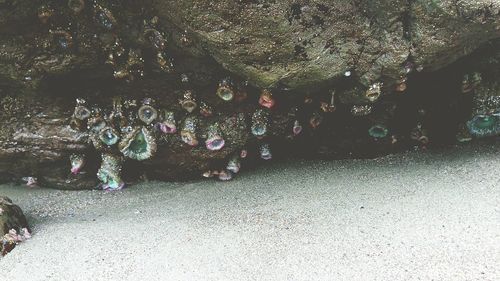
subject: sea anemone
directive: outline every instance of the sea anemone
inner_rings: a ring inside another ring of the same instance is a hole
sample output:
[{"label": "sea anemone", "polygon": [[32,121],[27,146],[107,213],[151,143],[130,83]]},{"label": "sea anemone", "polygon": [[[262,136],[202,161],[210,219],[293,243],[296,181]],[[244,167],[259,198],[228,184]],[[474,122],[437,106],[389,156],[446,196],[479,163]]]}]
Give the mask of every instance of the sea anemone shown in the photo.
[{"label": "sea anemone", "polygon": [[232,172],[233,173],[237,173],[239,172],[241,167],[241,163],[239,155],[235,154],[230,158],[226,167],[227,170]]},{"label": "sea anemone", "polygon": [[181,134],[181,140],[185,143],[191,146],[196,146],[198,145],[198,141],[196,136],[196,132],[198,124],[198,120],[193,116],[188,116],[184,121],[182,127],[180,134]]},{"label": "sea anemone", "polygon": [[219,150],[223,148],[225,144],[225,140],[222,136],[221,132],[217,123],[216,123],[214,124],[213,124],[208,127],[207,136],[206,142],[205,142],[207,149],[212,150],[210,151],[215,151]]},{"label": "sea anemone", "polygon": [[156,141],[152,134],[147,128],[143,127],[137,127],[128,133],[124,136],[119,144],[119,148],[123,155],[129,158],[141,161],[145,160],[150,158],[156,153],[157,147]]},{"label": "sea anemone", "polygon": [[80,154],[71,154],[70,157],[71,169],[71,173],[75,175],[79,174],[81,170],[82,170],[85,164],[85,156]]},{"label": "sea anemone", "polygon": [[383,124],[375,124],[369,128],[368,132],[370,136],[377,139],[380,138],[384,138],[388,135],[389,131],[387,127]]},{"label": "sea anemone", "polygon": [[480,114],[476,115],[470,120],[467,122],[467,126],[471,134],[477,137],[483,137],[494,136],[500,134],[500,111],[499,113],[487,115]]},{"label": "sea anemone", "polygon": [[351,108],[351,114],[356,117],[364,116],[368,115],[372,113],[373,107],[370,105],[353,105]]},{"label": "sea anemone", "polygon": [[100,134],[99,132],[99,138],[101,142],[108,146],[111,146],[115,144],[119,141],[120,138],[118,132],[114,129],[113,128],[108,126],[101,130]]},{"label": "sea anemone", "polygon": [[179,100],[179,102],[183,109],[185,109],[188,113],[192,113],[197,106],[196,100],[195,100],[192,92],[188,90],[187,92],[186,90],[183,96],[183,99]]},{"label": "sea anemone", "polygon": [[272,159],[272,155],[270,147],[270,145],[266,143],[265,143],[260,146],[260,155],[263,160],[270,160]]},{"label": "sea anemone", "polygon": [[269,122],[268,118],[269,114],[265,111],[261,109],[257,109],[254,113],[252,117],[251,131],[254,136],[258,137],[262,137],[266,135],[268,127],[268,122]]},{"label": "sea anemone", "polygon": [[269,109],[270,109],[275,105],[275,101],[273,98],[271,90],[265,89],[264,90],[263,89],[259,98],[259,103],[260,105]]},{"label": "sea anemone", "polygon": [[149,103],[150,103],[150,99],[147,99],[139,109],[138,111],[138,115],[139,119],[147,125],[151,124],[153,121],[157,119],[158,115],[158,114],[157,110],[152,107]]},{"label": "sea anemone", "polygon": [[216,93],[217,97],[218,96],[223,100],[225,101],[229,101],[233,100],[235,93],[233,84],[230,78],[229,77],[224,79],[219,83]]},{"label": "sea anemone", "polygon": [[482,84],[476,89],[473,101],[473,111],[471,119],[466,123],[470,133],[476,137],[487,137],[500,135],[500,83],[494,83],[487,85]]},{"label": "sea anemone", "polygon": [[176,133],[177,129],[176,124],[174,112],[169,111],[165,111],[163,121],[159,123],[158,124],[160,131],[166,134],[172,134]]},{"label": "sea anemone", "polygon": [[315,112],[311,117],[309,121],[311,128],[316,129],[322,123],[323,119],[323,118],[319,113]]},{"label": "sea anemone", "polygon": [[232,179],[233,177],[233,175],[231,171],[223,170],[218,173],[218,179],[222,181],[228,181]]},{"label": "sea anemone", "polygon": [[366,98],[370,101],[373,102],[377,101],[380,97],[382,93],[381,89],[383,84],[379,82],[371,85],[367,91],[365,93]]},{"label": "sea anemone", "polygon": [[102,189],[107,190],[119,190],[123,188],[125,184],[121,178],[121,174],[122,164],[123,160],[118,156],[110,154],[102,154],[102,160],[101,165],[97,173],[97,178],[101,181],[102,185]]}]

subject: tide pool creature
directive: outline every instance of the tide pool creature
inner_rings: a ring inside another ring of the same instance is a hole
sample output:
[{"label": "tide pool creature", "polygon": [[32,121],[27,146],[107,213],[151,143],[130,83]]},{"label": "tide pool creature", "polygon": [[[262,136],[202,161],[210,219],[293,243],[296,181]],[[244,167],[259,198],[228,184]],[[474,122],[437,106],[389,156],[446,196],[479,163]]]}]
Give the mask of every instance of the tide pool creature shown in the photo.
[{"label": "tide pool creature", "polygon": [[382,93],[382,88],[383,84],[381,82],[377,82],[377,83],[372,84],[365,93],[366,98],[370,101],[373,102],[377,101],[380,97]]},{"label": "tide pool creature", "polygon": [[108,146],[111,146],[117,143],[119,143],[118,142],[120,138],[119,133],[113,128],[109,126],[107,126],[100,131],[98,136],[100,141],[104,144]]},{"label": "tide pool creature", "polygon": [[316,129],[322,123],[323,119],[323,118],[320,113],[314,112],[312,116],[311,116],[309,120],[309,124],[312,129]]},{"label": "tide pool creature", "polygon": [[463,76],[462,83],[462,93],[469,93],[476,89],[480,85],[482,80],[482,76],[481,73],[477,72],[473,72],[473,73],[466,74]]},{"label": "tide pool creature", "polygon": [[198,123],[198,119],[194,116],[188,116],[184,120],[180,134],[181,134],[181,139],[182,141],[190,146],[197,146],[199,142],[198,141],[196,134]]},{"label": "tide pool creature", "polygon": [[473,101],[473,111],[471,119],[466,123],[470,133],[474,136],[480,138],[500,135],[500,83],[497,82],[493,83],[482,85],[476,89]]},{"label": "tide pool creature", "polygon": [[335,91],[332,91],[331,95],[330,100],[329,102],[324,102],[323,100],[320,104],[320,107],[323,112],[328,113],[334,112],[336,110],[335,101]]},{"label": "tide pool creature", "polygon": [[183,97],[183,98],[179,100],[181,107],[189,113],[192,113],[197,106],[198,106],[193,94],[191,91],[188,90],[184,92]]},{"label": "tide pool creature", "polygon": [[204,102],[201,102],[200,105],[200,114],[205,117],[211,117],[213,114],[213,109],[208,105]]},{"label": "tide pool creature", "polygon": [[429,143],[429,139],[427,131],[423,126],[422,124],[418,123],[416,127],[414,127],[410,133],[410,138],[413,140],[417,141],[421,144],[425,146],[426,145]]},{"label": "tide pool creature", "polygon": [[137,127],[125,135],[120,142],[118,147],[122,154],[127,157],[135,160],[142,161],[151,158],[156,153],[157,149],[157,144],[155,139],[151,132],[145,127]]},{"label": "tide pool creature", "polygon": [[472,141],[472,136],[469,131],[466,124],[464,123],[460,123],[458,129],[456,136],[456,140],[460,143],[464,143]]},{"label": "tide pool creature", "polygon": [[356,117],[364,116],[368,115],[372,113],[373,107],[370,105],[353,105],[351,108],[351,114]]},{"label": "tide pool creature", "polygon": [[302,126],[298,120],[295,120],[293,126],[292,131],[294,135],[295,136],[299,135],[302,131],[303,130]]},{"label": "tide pool creature", "polygon": [[370,120],[371,126],[368,130],[368,134],[375,139],[380,139],[385,138],[389,136],[390,128],[390,123],[393,118],[397,107],[396,103],[390,102],[384,102],[379,104],[374,112],[367,118]]},{"label": "tide pool creature", "polygon": [[241,167],[241,163],[239,155],[235,154],[230,158],[226,167],[226,171],[227,170],[235,174],[239,172]]},{"label": "tide pool creature", "polygon": [[405,91],[406,91],[407,87],[407,77],[403,76],[396,82],[395,91],[401,93]]},{"label": "tide pool creature", "polygon": [[218,172],[218,179],[222,181],[228,181],[232,179],[233,177],[233,175],[231,171],[223,170],[222,170]]},{"label": "tide pool creature", "polygon": [[260,157],[264,160],[270,160],[272,159],[272,155],[270,145],[267,143],[263,143],[265,144],[261,144],[260,149]]},{"label": "tide pool creature", "polygon": [[242,149],[240,152],[240,156],[243,160],[244,159],[248,156],[248,151],[246,149]]},{"label": "tide pool creature", "polygon": [[101,165],[97,173],[97,177],[101,182],[101,188],[104,190],[110,190],[110,191],[122,189],[125,185],[121,178],[122,163],[123,161],[122,157],[115,155],[106,153],[101,156],[102,160]]},{"label": "tide pool creature", "polygon": [[206,148],[212,151],[216,151],[221,149],[225,146],[225,141],[219,128],[219,124],[218,123],[214,123],[208,127],[207,136],[206,143],[205,141],[206,147]]},{"label": "tide pool creature", "polygon": [[143,104],[142,105],[139,109],[137,114],[138,114],[139,119],[147,125],[149,125],[154,121],[156,120],[158,116],[158,112],[157,111],[152,105],[153,101],[149,98],[147,98],[143,100]]},{"label": "tide pool creature", "polygon": [[270,109],[275,105],[275,101],[274,99],[271,91],[267,89],[263,89],[259,98],[259,104],[264,107]]},{"label": "tide pool creature", "polygon": [[86,162],[85,157],[84,155],[80,154],[71,154],[70,157],[71,169],[71,173],[74,175],[76,175],[80,173],[85,165]]},{"label": "tide pool creature", "polygon": [[159,121],[158,126],[161,132],[165,134],[173,134],[177,132],[177,130],[174,112],[170,111],[164,111],[163,119],[164,120],[160,122]]},{"label": "tide pool creature", "polygon": [[75,130],[84,131],[87,124],[87,120],[91,117],[91,113],[90,109],[86,106],[86,102],[84,99],[78,98],[76,100],[76,104],[70,123],[70,127]]},{"label": "tide pool creature", "polygon": [[31,187],[38,187],[38,178],[36,177],[30,176],[26,176],[28,177],[23,177],[22,179],[26,184],[26,186]]},{"label": "tide pool creature", "polygon": [[251,130],[252,134],[258,138],[260,138],[264,137],[267,133],[268,128],[269,116],[268,112],[263,110],[264,109],[258,109],[253,113],[252,117]]},{"label": "tide pool creature", "polygon": [[370,136],[376,139],[384,138],[388,136],[389,131],[387,127],[384,123],[380,123],[374,125],[369,128],[368,132]]},{"label": "tide pool creature", "polygon": [[232,80],[228,77],[223,79],[219,82],[219,83],[218,87],[216,91],[216,95],[226,102],[232,101],[235,95],[234,86]]}]

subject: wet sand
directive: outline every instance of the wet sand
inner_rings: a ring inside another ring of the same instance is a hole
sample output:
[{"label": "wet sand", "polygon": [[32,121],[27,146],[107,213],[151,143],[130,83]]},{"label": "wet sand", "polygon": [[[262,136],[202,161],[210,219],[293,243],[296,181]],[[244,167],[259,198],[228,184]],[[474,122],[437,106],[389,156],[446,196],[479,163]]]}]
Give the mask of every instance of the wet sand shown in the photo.
[{"label": "wet sand", "polygon": [[1,280],[312,280],[500,280],[500,145],[483,144],[474,146],[458,147],[429,152],[413,152],[370,160],[322,161],[299,161],[291,163],[272,163],[240,175],[233,181],[227,183],[205,180],[182,183],[146,183],[113,193],[98,191],[64,191],[0,185],[0,194],[8,196],[23,208],[34,230],[34,236],[0,261]]}]

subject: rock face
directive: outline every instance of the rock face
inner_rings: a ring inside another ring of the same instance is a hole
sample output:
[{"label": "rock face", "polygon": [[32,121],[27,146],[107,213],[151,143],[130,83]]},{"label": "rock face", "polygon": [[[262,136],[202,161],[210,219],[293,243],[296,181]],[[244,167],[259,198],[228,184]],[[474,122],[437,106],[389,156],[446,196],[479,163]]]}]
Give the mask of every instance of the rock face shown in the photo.
[{"label": "rock face", "polygon": [[2,237],[1,239],[0,250],[1,255],[5,255],[13,249],[17,243],[29,238],[30,234],[28,228],[28,224],[26,219],[20,207],[12,203],[10,199],[6,197],[0,197],[0,234]]},{"label": "rock face", "polygon": [[359,82],[366,87],[380,80],[396,80],[406,74],[405,66],[436,70],[447,65],[461,57],[470,53],[486,41],[500,36],[500,2],[495,0],[471,1],[432,1],[428,0],[380,1],[353,1],[339,0],[317,1],[235,1],[231,0],[215,1],[200,0],[190,1],[159,1],[152,1],[159,13],[181,29],[194,33],[208,53],[226,68],[245,77],[261,87],[283,86],[288,88],[311,87],[318,83],[338,79],[347,71],[359,74]]},{"label": "rock face", "polygon": [[14,229],[19,232],[23,228],[28,228],[27,221],[20,207],[14,204],[13,204],[12,200],[7,197],[0,197],[0,232],[2,236],[10,231],[8,230]]},{"label": "rock face", "polygon": [[335,0],[321,1],[200,0],[186,1],[79,0],[57,1],[0,0],[0,181],[24,181],[28,184],[74,189],[99,187],[118,190],[126,183],[144,179],[181,180],[205,175],[228,179],[238,170],[243,160],[248,167],[258,159],[292,155],[306,157],[370,157],[420,146],[450,143],[480,137],[492,137],[500,132],[500,111],[498,71],[500,63],[500,2],[495,0],[433,1],[428,0],[384,1]]}]

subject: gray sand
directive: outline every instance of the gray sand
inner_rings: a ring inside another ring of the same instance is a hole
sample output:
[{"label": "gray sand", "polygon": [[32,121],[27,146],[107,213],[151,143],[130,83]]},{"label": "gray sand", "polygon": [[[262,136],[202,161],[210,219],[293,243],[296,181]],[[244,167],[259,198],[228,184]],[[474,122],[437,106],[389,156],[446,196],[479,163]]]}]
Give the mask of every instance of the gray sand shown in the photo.
[{"label": "gray sand", "polygon": [[208,180],[185,183],[146,183],[119,192],[83,191],[75,192],[28,188],[21,186],[0,186],[0,194],[9,196],[23,208],[34,229],[34,236],[0,261],[1,280],[330,280],[500,280],[500,145],[479,145],[429,152],[415,152],[372,160],[319,161],[273,164],[239,175],[233,182],[225,183]]}]

